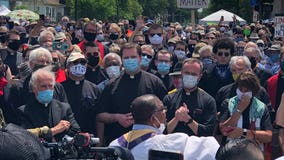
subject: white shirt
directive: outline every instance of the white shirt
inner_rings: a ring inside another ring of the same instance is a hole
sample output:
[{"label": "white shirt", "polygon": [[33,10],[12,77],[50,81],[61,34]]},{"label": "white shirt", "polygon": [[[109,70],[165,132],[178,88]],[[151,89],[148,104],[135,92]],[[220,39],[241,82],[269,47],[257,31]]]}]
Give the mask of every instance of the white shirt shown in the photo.
[{"label": "white shirt", "polygon": [[[159,150],[163,150],[179,152],[183,154],[184,156],[184,160],[215,160],[215,155],[219,147],[218,143],[214,137],[202,137],[190,136],[190,138],[187,134],[181,133],[172,133],[174,134],[162,135],[164,134],[159,134],[152,137],[134,147],[131,151],[135,159],[136,160],[147,160],[148,158],[148,153],[150,149]],[[112,141],[109,146],[120,146],[117,140],[117,139],[113,141]],[[147,129],[149,129],[148,126]]]}]

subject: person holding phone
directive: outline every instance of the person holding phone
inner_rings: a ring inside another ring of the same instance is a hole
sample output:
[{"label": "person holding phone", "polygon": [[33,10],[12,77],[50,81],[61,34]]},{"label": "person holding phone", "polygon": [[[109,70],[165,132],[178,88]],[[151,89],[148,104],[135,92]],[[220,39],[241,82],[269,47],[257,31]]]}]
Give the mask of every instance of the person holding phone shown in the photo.
[{"label": "person holding phone", "polygon": [[[220,146],[214,137],[203,137],[189,136],[183,133],[175,133],[166,135],[162,134],[165,128],[166,116],[167,108],[163,104],[160,99],[156,96],[151,94],[147,94],[136,98],[132,101],[131,106],[131,113],[134,120],[134,124],[132,130],[121,136],[110,143],[110,146],[119,146],[124,147],[130,150],[136,160],[145,160],[149,158],[149,151],[153,149],[162,151],[166,151],[170,150],[176,152],[178,152],[183,155],[184,160],[215,160],[215,154]],[[163,157],[157,157],[159,158],[166,159]]]}]

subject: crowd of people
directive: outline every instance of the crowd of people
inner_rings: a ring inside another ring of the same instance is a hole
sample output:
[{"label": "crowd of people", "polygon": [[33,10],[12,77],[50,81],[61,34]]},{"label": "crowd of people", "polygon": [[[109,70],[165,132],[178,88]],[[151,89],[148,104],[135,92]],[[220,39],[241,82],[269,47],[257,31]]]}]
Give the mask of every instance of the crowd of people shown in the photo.
[{"label": "crowd of people", "polygon": [[[148,159],[148,151],[152,149],[173,150],[182,153],[185,159],[230,159],[246,157],[269,160],[284,155],[284,143],[278,139],[283,139],[284,113],[284,37],[274,37],[274,24],[258,22],[242,25],[233,17],[231,23],[225,23],[221,18],[219,24],[211,25],[183,25],[178,22],[159,24],[144,16],[140,16],[135,20],[121,20],[117,23],[85,18],[74,21],[65,16],[58,23],[52,22],[48,17],[34,22],[22,20],[14,22],[3,15],[0,19],[0,106],[4,114],[3,128],[10,123],[20,126],[48,142],[59,142],[64,135],[73,136],[80,132],[89,132],[100,138],[100,146],[121,146],[130,150],[135,158],[143,160]],[[278,142],[276,148],[273,142]],[[244,154],[238,153],[242,149]]]}]

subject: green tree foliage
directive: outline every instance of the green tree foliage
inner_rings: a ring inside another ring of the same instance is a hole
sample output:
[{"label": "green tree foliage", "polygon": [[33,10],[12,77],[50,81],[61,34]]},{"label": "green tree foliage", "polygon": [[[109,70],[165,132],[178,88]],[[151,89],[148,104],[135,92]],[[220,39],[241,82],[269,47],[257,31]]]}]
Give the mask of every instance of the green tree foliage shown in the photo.
[{"label": "green tree foliage", "polygon": [[15,6],[14,10],[27,9],[28,9],[28,7],[24,5],[19,5],[21,6]]},{"label": "green tree foliage", "polygon": [[[102,20],[112,18],[118,19],[121,18],[135,19],[134,18],[139,15],[142,14],[142,8],[140,4],[139,4],[137,0],[76,0],[78,1],[77,12],[78,17],[88,17],[92,19],[94,18]],[[75,17],[75,0],[71,0],[69,1],[71,2],[66,5],[71,9],[70,13],[72,17]]]}]

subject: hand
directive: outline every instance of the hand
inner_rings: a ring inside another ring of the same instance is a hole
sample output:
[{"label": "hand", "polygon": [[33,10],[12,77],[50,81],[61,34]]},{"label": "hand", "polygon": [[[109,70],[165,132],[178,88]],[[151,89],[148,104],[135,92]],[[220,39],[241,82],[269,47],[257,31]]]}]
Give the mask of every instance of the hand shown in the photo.
[{"label": "hand", "polygon": [[251,99],[249,96],[245,95],[244,94],[241,98],[241,100],[240,100],[238,105],[238,109],[242,112],[247,108],[250,102],[250,98]]},{"label": "hand", "polygon": [[227,136],[230,138],[238,138],[242,136],[243,134],[243,129],[238,127],[232,127],[233,129],[231,132],[227,133]]},{"label": "hand", "polygon": [[131,113],[126,113],[128,114],[116,114],[116,121],[121,125],[126,128],[130,126],[134,123],[133,117]]},{"label": "hand", "polygon": [[191,117],[188,115],[189,111],[186,104],[184,102],[183,105],[178,108],[175,113],[175,118],[179,121],[183,122],[187,122]]},{"label": "hand", "polygon": [[63,132],[69,129],[70,127],[70,122],[65,120],[61,120],[57,125],[52,128],[51,127],[52,135],[55,135]]}]

